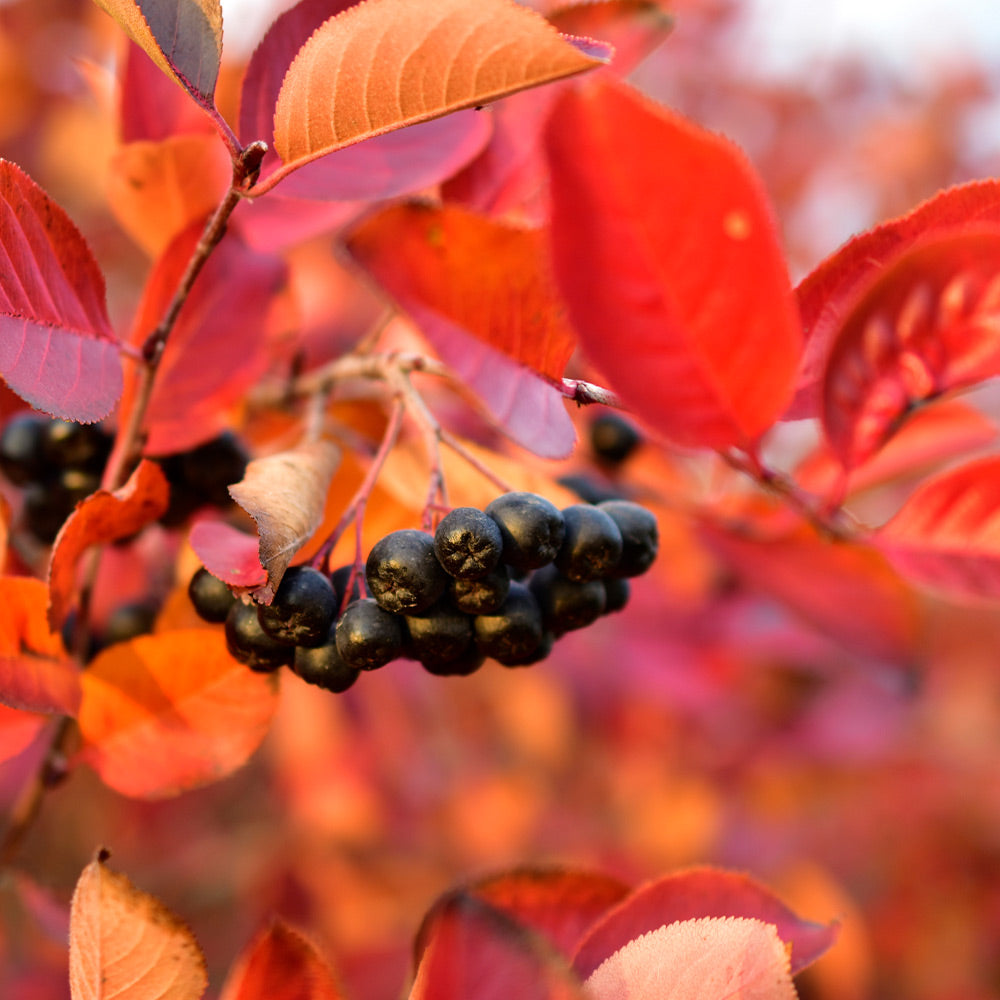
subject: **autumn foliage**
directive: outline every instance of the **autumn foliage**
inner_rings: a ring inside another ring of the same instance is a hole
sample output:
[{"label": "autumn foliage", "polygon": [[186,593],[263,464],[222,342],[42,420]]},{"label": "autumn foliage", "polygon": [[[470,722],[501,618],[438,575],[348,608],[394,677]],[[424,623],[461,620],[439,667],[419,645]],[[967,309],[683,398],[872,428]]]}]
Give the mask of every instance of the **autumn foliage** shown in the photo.
[{"label": "autumn foliage", "polygon": [[[0,862],[0,995],[107,1000],[492,1000],[988,998],[1000,976],[997,644],[1000,640],[1000,468],[992,377],[1000,373],[1000,182],[907,120],[904,95],[882,89],[885,115],[920,167],[902,203],[891,150],[870,185],[871,225],[843,243],[801,222],[805,202],[858,147],[817,142],[826,115],[852,122],[877,87],[855,66],[824,97],[742,78],[726,56],[737,0],[526,2],[511,0],[303,0],[286,6],[245,58],[225,48],[220,0],[21,0],[0,13],[0,435],[28,413],[102,428],[114,442],[99,468],[67,467],[86,486],[47,538],[32,530],[32,509],[67,484],[50,450],[22,478],[9,459],[0,487]],[[454,506],[480,507],[508,490],[537,492],[559,506],[611,496],[637,501],[657,516],[661,555],[620,612],[563,637],[530,671],[488,663],[471,677],[436,677],[403,657],[336,695],[283,671],[248,670],[188,599],[188,581],[202,565],[245,603],[270,604],[289,566],[363,570],[367,551],[396,528],[432,528]],[[984,80],[942,78],[928,110],[945,122],[983,96]],[[636,436],[626,457],[609,455],[589,436],[595,413],[623,412]],[[718,128],[750,106],[768,122],[762,138]],[[246,455],[228,476],[223,456]]]}]

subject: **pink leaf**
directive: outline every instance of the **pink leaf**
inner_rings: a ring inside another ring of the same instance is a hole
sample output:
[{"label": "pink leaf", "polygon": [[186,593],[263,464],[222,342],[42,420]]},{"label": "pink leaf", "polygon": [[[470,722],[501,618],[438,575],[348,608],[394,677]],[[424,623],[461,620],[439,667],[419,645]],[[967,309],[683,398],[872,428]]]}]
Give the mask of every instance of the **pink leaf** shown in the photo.
[{"label": "pink leaf", "polygon": [[262,586],[267,581],[267,574],[260,562],[258,538],[240,531],[223,522],[206,520],[195,523],[190,535],[190,544],[206,568],[212,574],[233,587],[250,589]]},{"label": "pink leaf", "polygon": [[39,410],[64,418],[88,423],[108,415],[122,391],[122,374],[117,343],[106,312],[104,279],[84,239],[64,211],[15,165],[0,159],[0,372],[9,387]]}]

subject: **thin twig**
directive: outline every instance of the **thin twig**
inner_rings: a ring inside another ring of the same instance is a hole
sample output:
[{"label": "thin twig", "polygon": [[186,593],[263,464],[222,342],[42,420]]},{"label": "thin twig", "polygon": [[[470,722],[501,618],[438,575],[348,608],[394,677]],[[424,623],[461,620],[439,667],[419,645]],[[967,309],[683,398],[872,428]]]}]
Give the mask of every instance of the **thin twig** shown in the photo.
[{"label": "thin twig", "polygon": [[482,462],[448,431],[441,427],[439,435],[441,442],[450,448],[472,467],[503,492],[511,492],[513,488],[510,484]]}]

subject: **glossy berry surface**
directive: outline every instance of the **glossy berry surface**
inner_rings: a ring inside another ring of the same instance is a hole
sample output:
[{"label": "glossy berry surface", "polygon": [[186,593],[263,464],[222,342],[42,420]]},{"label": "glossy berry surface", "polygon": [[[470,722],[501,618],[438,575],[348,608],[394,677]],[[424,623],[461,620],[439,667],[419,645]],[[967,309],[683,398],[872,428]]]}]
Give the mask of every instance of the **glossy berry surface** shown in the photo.
[{"label": "glossy berry surface", "polygon": [[593,581],[609,574],[619,561],[623,550],[623,542],[621,532],[614,520],[603,509],[585,504],[578,504],[565,508],[562,512],[565,525],[565,535],[563,543],[553,563],[566,578],[577,582]]},{"label": "glossy berry surface", "polygon": [[538,603],[541,611],[543,627],[558,636],[568,631],[583,628],[597,620],[606,610],[606,594],[604,582],[600,580],[577,582],[566,578],[553,565],[541,569],[534,574],[530,583],[530,588]]},{"label": "glossy berry surface", "polygon": [[227,647],[233,658],[258,672],[271,672],[283,665],[290,665],[295,655],[295,646],[277,641],[261,629],[255,605],[240,602],[236,602],[228,614],[225,623],[225,634]]},{"label": "glossy berry surface", "polygon": [[420,615],[405,616],[405,621],[409,637],[408,653],[426,666],[444,664],[456,660],[468,650],[473,641],[472,618],[458,610],[448,600],[442,600]]},{"label": "glossy berry surface", "polygon": [[36,412],[17,413],[6,422],[0,435],[0,470],[8,481],[19,486],[42,479],[46,474],[47,464],[42,452],[42,444],[45,426],[49,421]]},{"label": "glossy berry surface", "polygon": [[622,554],[617,564],[609,575],[621,577],[633,577],[646,572],[655,560],[658,550],[658,528],[656,518],[650,511],[638,504],[623,500],[602,502],[597,508],[610,516],[619,528],[623,543]]},{"label": "glossy berry surface", "polygon": [[382,608],[395,614],[416,614],[429,608],[443,595],[448,583],[448,575],[437,560],[434,549],[434,539],[427,533],[413,529],[403,529],[391,533],[383,538],[372,548],[366,563],[366,579],[369,592]]},{"label": "glossy berry surface", "polygon": [[615,577],[610,577],[602,580],[605,590],[605,605],[604,614],[610,614],[621,610],[627,605],[630,595],[630,586],[627,579]]},{"label": "glossy berry surface", "polygon": [[341,693],[349,689],[356,681],[360,673],[358,669],[346,663],[337,648],[331,631],[326,642],[314,647],[296,647],[291,670],[306,682],[335,693]]},{"label": "glossy berry surface", "polygon": [[478,508],[460,507],[449,512],[439,524],[434,537],[434,549],[438,560],[449,575],[462,580],[476,580],[487,576],[499,564],[503,549],[503,539],[499,528],[495,521]]},{"label": "glossy berry surface", "polygon": [[295,566],[286,571],[270,605],[259,605],[257,611],[261,627],[271,637],[296,645],[312,646],[324,643],[337,610],[337,602],[334,588],[326,575],[308,566]]},{"label": "glossy berry surface", "polygon": [[375,670],[402,655],[404,647],[404,628],[402,619],[384,610],[371,598],[364,598],[348,606],[336,624],[335,641],[339,654],[348,665],[360,670]]},{"label": "glossy berry surface", "polygon": [[197,613],[203,620],[214,623],[224,622],[236,599],[227,585],[221,580],[214,576],[205,568],[201,566],[192,577],[188,586],[188,595]]},{"label": "glossy berry surface", "polygon": [[500,565],[486,577],[477,581],[452,580],[448,590],[453,604],[462,612],[472,615],[493,613],[498,610],[506,599],[511,583],[510,574],[506,565]]},{"label": "glossy berry surface", "polygon": [[476,645],[481,653],[503,664],[518,665],[537,650],[542,640],[543,630],[541,611],[535,598],[524,584],[512,582],[507,599],[495,614],[477,616],[473,622]]},{"label": "glossy berry surface", "polygon": [[633,424],[616,413],[605,413],[595,418],[590,425],[590,445],[595,456],[609,465],[618,465],[624,462],[635,450],[641,442],[641,436]]},{"label": "glossy berry surface", "polygon": [[535,494],[526,492],[511,492],[498,497],[488,505],[485,511],[499,526],[503,540],[503,561],[514,569],[523,570],[535,569],[552,561],[562,545],[565,529],[561,512],[549,501]]}]

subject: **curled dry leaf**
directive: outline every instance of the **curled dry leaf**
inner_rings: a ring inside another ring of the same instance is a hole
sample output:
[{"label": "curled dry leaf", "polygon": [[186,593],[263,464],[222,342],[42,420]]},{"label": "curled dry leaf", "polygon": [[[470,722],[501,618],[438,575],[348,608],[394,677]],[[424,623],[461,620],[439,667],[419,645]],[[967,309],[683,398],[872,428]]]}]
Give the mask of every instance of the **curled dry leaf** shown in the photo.
[{"label": "curled dry leaf", "polygon": [[49,621],[53,630],[61,627],[69,611],[75,586],[75,571],[82,553],[91,546],[112,542],[130,536],[155,520],[167,510],[169,491],[166,479],[157,463],[143,460],[121,488],[113,492],[99,490],[80,503],[61,529],[53,547],[49,571]]},{"label": "curled dry leaf", "polygon": [[107,854],[103,851],[84,870],[77,883],[72,902],[70,921],[70,989],[73,1000],[198,1000],[207,988],[207,976],[204,959],[192,932],[156,898],[136,888],[127,877],[108,868],[105,863]]},{"label": "curled dry leaf", "polygon": [[286,166],[297,166],[360,140],[466,108],[490,102],[517,91],[593,69],[605,61],[566,40],[538,14],[508,0],[437,0],[430,8],[425,0],[366,0],[327,20],[299,51],[284,79],[275,110],[274,145]]},{"label": "curled dry leaf", "polygon": [[293,556],[322,523],[327,493],[340,456],[339,449],[329,441],[306,442],[293,449],[250,462],[243,480],[229,488],[230,495],[256,521],[259,537],[259,559],[267,574],[267,582],[254,593],[264,604],[270,602]]},{"label": "curled dry leaf", "polygon": [[703,918],[677,922],[647,933],[631,941],[604,962],[586,981],[585,989],[592,1000],[698,1000],[794,1000],[797,994],[791,979],[787,951],[774,925],[750,918]]}]

